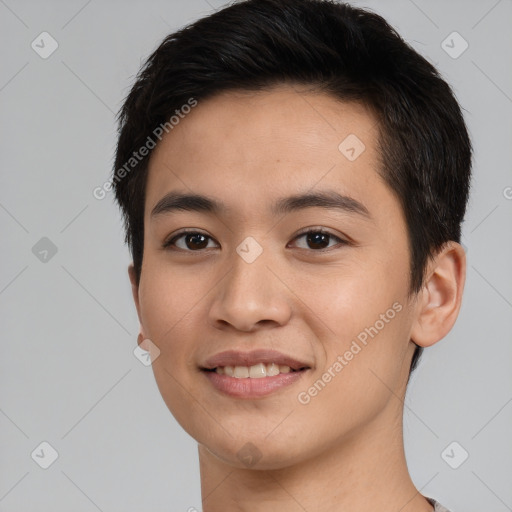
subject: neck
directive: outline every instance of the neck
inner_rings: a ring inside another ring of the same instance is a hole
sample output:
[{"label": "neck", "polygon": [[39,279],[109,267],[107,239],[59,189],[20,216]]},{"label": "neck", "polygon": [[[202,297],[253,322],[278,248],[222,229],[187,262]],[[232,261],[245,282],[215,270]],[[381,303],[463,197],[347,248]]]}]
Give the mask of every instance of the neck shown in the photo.
[{"label": "neck", "polygon": [[204,512],[267,512],[271,511],[288,512],[323,510],[332,512],[354,510],[361,512],[373,512],[377,509],[383,512],[432,512],[433,508],[415,487],[408,472],[403,445],[402,424],[402,409],[394,403],[394,409],[385,410],[369,424],[353,433],[345,435],[335,447],[330,447],[314,457],[289,466],[271,470],[257,470],[241,468],[227,464],[213,454],[203,445],[198,446],[201,478],[201,490]]}]

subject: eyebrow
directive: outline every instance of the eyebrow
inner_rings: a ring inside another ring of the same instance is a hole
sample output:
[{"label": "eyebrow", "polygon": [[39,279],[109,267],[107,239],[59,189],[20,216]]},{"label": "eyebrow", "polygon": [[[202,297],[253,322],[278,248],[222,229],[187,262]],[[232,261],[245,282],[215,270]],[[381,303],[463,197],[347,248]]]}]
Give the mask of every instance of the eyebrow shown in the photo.
[{"label": "eyebrow", "polygon": [[[271,211],[275,216],[314,207],[327,209],[340,210],[346,213],[354,213],[369,220],[373,220],[369,210],[360,202],[350,197],[330,190],[320,192],[299,194],[279,199],[271,205]],[[152,210],[150,215],[152,219],[165,214],[169,214],[178,211],[189,211],[219,214],[226,214],[229,209],[225,204],[213,198],[198,194],[174,192],[168,193],[159,200]]]}]

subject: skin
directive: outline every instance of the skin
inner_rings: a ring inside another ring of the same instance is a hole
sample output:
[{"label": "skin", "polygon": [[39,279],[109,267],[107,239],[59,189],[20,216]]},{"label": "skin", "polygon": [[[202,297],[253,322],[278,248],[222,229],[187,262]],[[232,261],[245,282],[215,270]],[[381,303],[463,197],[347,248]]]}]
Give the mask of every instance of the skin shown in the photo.
[{"label": "skin", "polygon": [[[155,148],[149,164],[145,211],[144,253],[140,284],[136,284],[133,266],[128,269],[141,329],[139,341],[143,348],[161,351],[152,366],[162,397],[177,421],[198,443],[203,511],[335,511],[430,512],[433,508],[413,485],[406,466],[402,432],[403,401],[414,344],[429,347],[444,337],[453,326],[460,308],[466,269],[464,249],[454,241],[447,244],[428,265],[423,289],[409,297],[410,259],[405,221],[397,199],[378,174],[377,122],[365,107],[286,84],[255,93],[228,91],[200,103]],[[277,349],[307,363],[311,368],[296,383],[266,397],[255,399],[232,398],[217,392],[198,367],[216,353],[230,349],[246,351],[261,347]],[[269,206],[279,197],[331,189],[357,200],[368,208],[371,218],[349,212],[313,207],[274,217]],[[306,405],[298,402],[298,394],[308,390],[366,328],[372,325],[397,302],[403,307]],[[227,212],[179,211],[151,218],[150,213],[159,200],[170,190],[203,194],[226,203]],[[161,248],[165,240],[182,228],[195,229],[208,237],[201,250],[181,237],[174,248]],[[298,232],[305,228],[323,228],[332,234],[323,253]],[[237,254],[236,247],[249,235],[264,249],[250,265]],[[337,147],[351,133],[365,144],[365,150],[352,162]],[[256,447],[260,459],[250,467],[236,455],[249,442]]]}]

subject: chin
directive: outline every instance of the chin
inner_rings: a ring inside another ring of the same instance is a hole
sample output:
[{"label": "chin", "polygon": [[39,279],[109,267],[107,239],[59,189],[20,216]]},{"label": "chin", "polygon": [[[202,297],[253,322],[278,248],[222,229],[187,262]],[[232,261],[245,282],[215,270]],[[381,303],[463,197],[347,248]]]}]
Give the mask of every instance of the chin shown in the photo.
[{"label": "chin", "polygon": [[313,455],[314,449],[310,451],[301,439],[293,440],[293,437],[287,435],[280,436],[276,435],[271,441],[267,434],[263,434],[258,437],[240,436],[231,437],[227,434],[217,441],[210,436],[206,440],[196,439],[200,445],[209,453],[227,465],[241,469],[268,470],[274,470],[283,469],[301,463]]},{"label": "chin", "polygon": [[260,450],[255,444],[248,442],[243,444],[239,450],[235,452],[231,451],[233,447],[229,447],[229,451],[215,451],[208,449],[209,452],[226,464],[239,469],[260,470],[275,470],[284,469],[299,463],[302,459],[301,454],[294,454],[278,452],[271,452],[269,448]]}]

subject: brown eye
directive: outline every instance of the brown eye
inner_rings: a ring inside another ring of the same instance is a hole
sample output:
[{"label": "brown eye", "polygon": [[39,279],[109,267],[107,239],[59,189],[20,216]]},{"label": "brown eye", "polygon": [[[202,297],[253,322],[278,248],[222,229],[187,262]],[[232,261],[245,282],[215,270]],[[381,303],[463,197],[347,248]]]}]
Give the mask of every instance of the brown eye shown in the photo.
[{"label": "brown eye", "polygon": [[[306,245],[299,248],[310,249],[317,251],[320,251],[336,245],[343,245],[347,243],[340,238],[329,232],[318,229],[307,231],[297,236],[295,240],[305,239]],[[335,240],[337,243],[333,245],[328,245]]]},{"label": "brown eye", "polygon": [[189,234],[185,235],[185,245],[190,249],[201,249],[205,248],[208,244],[206,236],[199,233],[195,233],[193,234]]},{"label": "brown eye", "polygon": [[171,239],[163,244],[163,248],[176,247],[182,250],[195,252],[207,248],[211,237],[199,232],[190,231],[186,231],[179,234],[175,236]]},{"label": "brown eye", "polygon": [[329,245],[330,235],[320,232],[310,232],[306,234],[306,240],[309,247],[313,249],[324,249]]}]

